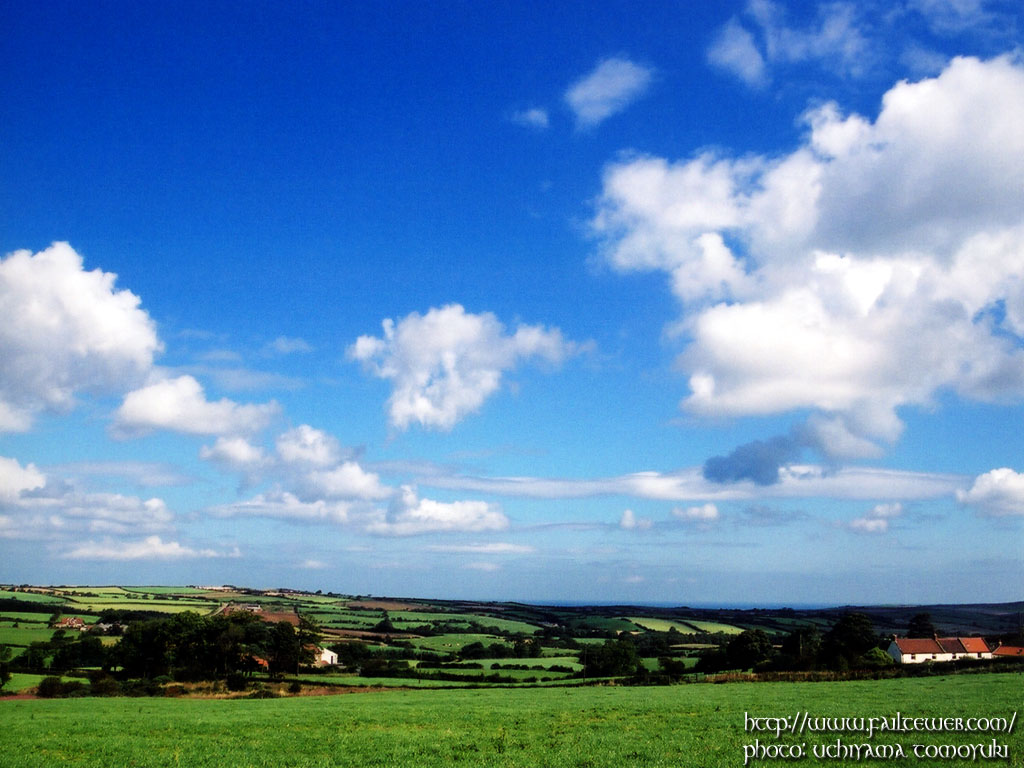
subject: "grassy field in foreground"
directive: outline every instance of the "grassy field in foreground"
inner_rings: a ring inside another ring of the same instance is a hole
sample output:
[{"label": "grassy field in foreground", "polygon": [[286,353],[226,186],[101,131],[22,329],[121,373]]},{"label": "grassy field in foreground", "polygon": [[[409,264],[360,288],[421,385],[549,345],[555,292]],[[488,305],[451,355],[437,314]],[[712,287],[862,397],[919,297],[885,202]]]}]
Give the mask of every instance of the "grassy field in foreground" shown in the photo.
[{"label": "grassy field in foreground", "polygon": [[[8,767],[68,765],[77,766],[425,766],[610,766],[690,766],[712,768],[743,765],[743,746],[756,736],[744,731],[744,712],[759,716],[791,716],[806,709],[813,716],[893,716],[897,711],[909,716],[1009,716],[1022,705],[1022,675],[1004,674],[832,683],[779,683],[559,689],[404,691],[269,700],[103,699],[0,701],[0,754]],[[873,744],[931,744],[1007,743],[1011,757],[1001,765],[1021,765],[1024,742],[1019,722],[1014,734],[875,734]],[[916,761],[912,758],[886,761],[885,765],[969,765],[969,760]],[[782,739],[787,743],[835,744],[836,734]],[[866,734],[838,736],[848,743],[867,743]],[[807,757],[800,765],[847,764]],[[761,734],[761,742],[775,743],[774,735]],[[753,762],[758,766],[778,765],[778,760]]]}]

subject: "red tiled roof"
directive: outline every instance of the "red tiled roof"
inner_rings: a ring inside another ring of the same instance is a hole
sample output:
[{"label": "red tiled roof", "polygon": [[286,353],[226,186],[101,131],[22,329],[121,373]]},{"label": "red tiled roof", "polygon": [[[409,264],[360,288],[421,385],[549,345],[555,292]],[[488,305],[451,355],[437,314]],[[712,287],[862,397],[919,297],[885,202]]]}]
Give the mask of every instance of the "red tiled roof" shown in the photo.
[{"label": "red tiled roof", "polygon": [[958,639],[968,653],[988,653],[990,650],[983,638],[975,637],[962,637]]},{"label": "red tiled roof", "polygon": [[895,642],[901,653],[902,654],[937,654],[944,653],[938,642],[934,639],[928,638],[896,638]]},{"label": "red tiled roof", "polygon": [[993,651],[993,655],[1004,656],[1024,656],[1024,647],[1016,646],[1001,646]]},{"label": "red tiled roof", "polygon": [[948,637],[946,638],[936,638],[936,640],[945,653],[954,654],[961,654],[967,652],[960,639],[955,637]]}]

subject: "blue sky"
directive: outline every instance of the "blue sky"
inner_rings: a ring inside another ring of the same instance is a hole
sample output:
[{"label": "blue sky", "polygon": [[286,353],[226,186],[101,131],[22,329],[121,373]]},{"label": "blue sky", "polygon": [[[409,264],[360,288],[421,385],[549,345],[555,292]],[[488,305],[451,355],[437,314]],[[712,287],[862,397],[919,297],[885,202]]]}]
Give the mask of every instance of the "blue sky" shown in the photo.
[{"label": "blue sky", "polygon": [[958,0],[815,4],[753,1],[732,3],[254,3],[6,3],[0,194],[0,581],[41,583],[230,583],[411,596],[583,601],[778,604],[1019,600],[1024,573],[1024,410],[1024,17],[1017,3]]}]

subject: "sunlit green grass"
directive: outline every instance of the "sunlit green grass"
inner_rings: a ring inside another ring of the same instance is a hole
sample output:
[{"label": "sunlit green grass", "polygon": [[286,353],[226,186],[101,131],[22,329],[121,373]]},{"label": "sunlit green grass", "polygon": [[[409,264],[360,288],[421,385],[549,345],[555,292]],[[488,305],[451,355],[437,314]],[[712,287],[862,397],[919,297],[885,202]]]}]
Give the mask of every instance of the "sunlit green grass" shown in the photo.
[{"label": "sunlit green grass", "polygon": [[701,632],[729,634],[740,634],[743,630],[732,625],[709,621],[686,619],[686,623],[691,625]]},{"label": "sunlit green grass", "polygon": [[660,632],[667,632],[673,627],[681,633],[689,634],[694,632],[695,628],[687,623],[676,621],[662,619],[641,617],[625,617],[630,621],[640,627],[648,630]]},{"label": "sunlit green grass", "polygon": [[[744,713],[761,716],[791,716],[803,710],[822,716],[912,715],[917,716],[1008,716],[1022,705],[1022,675],[1005,674],[830,683],[707,684],[652,688],[624,687],[407,691],[266,700],[85,699],[44,701],[0,701],[0,761],[6,768],[70,766],[417,766],[537,766],[595,768],[632,766],[720,768],[743,765],[743,744],[752,743],[756,735],[744,732]],[[987,743],[994,734],[876,734],[874,743]],[[1014,734],[995,737],[1011,749],[1010,765],[1021,765],[1021,727]],[[910,759],[884,762],[888,766],[925,766],[929,762]],[[837,736],[804,735],[807,744],[834,742]],[[979,764],[955,760],[942,762],[943,767]],[[862,744],[868,738],[853,733],[843,738]],[[809,756],[801,765],[827,764]],[[778,761],[760,761],[756,766],[778,766]]]},{"label": "sunlit green grass", "polygon": [[0,598],[7,599],[16,599],[26,602],[49,603],[59,604],[64,602],[63,598],[38,593],[4,590],[0,590]]},{"label": "sunlit green grass", "polygon": [[[0,622],[0,644],[12,646],[22,646],[26,647],[33,642],[44,642],[49,641],[54,631],[45,625],[25,623],[16,628],[9,622]],[[78,633],[73,633],[76,637]]]}]

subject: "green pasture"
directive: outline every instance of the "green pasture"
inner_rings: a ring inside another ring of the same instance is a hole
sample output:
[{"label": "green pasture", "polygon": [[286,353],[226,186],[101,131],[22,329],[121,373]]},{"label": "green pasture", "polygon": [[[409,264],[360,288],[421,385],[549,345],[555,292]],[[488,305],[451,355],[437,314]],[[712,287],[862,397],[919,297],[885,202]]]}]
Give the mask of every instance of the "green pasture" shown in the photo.
[{"label": "green pasture", "polygon": [[[22,646],[26,647],[33,642],[44,642],[49,641],[54,631],[45,625],[29,624],[23,624],[16,628],[9,622],[0,622],[0,644],[14,646]],[[76,633],[68,636],[76,636]]]},{"label": "green pasture", "polygon": [[51,614],[47,613],[24,612],[10,611],[0,612],[0,621],[9,622],[24,622],[37,624],[41,623],[45,625],[48,624]]},{"label": "green pasture", "polygon": [[505,658],[480,660],[479,663],[483,664],[485,668],[490,669],[495,665],[521,664],[529,666],[538,666],[546,668],[553,666],[561,666],[570,667],[576,670],[582,669],[582,665],[576,656],[548,656],[536,658],[517,658],[513,657]]},{"label": "green pasture", "polygon": [[[0,690],[0,694],[11,694],[18,693],[37,686],[44,676],[40,674],[16,673],[12,673],[11,678],[5,686]],[[0,697],[0,702],[2,702],[2,697]],[[3,737],[0,737],[1,742]]]},{"label": "green pasture", "polygon": [[[500,663],[539,667],[541,664],[531,664],[529,659],[516,659],[504,662],[497,662],[493,660],[482,660],[476,663],[483,664],[483,669],[467,665],[474,662],[468,662],[464,665],[447,667],[443,669],[437,669],[429,667],[422,669],[423,673],[440,672],[457,675],[470,680],[476,677],[481,684],[487,683],[482,678],[494,674],[520,681],[530,678],[538,679],[544,677],[550,678],[554,680],[570,677],[572,673],[553,672],[545,668],[539,669],[495,669],[492,664]],[[411,662],[411,666],[418,667],[419,662]]]},{"label": "green pasture", "polygon": [[[760,735],[744,731],[745,714],[773,718],[808,711],[813,716],[928,716],[933,717],[1010,716],[1021,707],[1021,674],[982,675],[829,683],[768,683],[629,688],[612,686],[530,688],[375,691],[345,695],[258,700],[137,699],[131,698],[1,701],[0,755],[6,768],[140,766],[290,766],[296,768],[339,766],[412,766],[426,768],[453,766],[620,768],[624,766],[726,768],[743,765],[743,746],[754,742],[817,745],[835,744],[837,737],[852,743],[927,745],[1004,742],[1012,758],[990,764],[1021,765],[1024,742],[1019,725],[1013,734],[919,733],[848,734]],[[903,760],[865,761],[868,765],[917,766],[976,766],[980,761],[915,759],[912,755]],[[796,764],[836,766],[853,763],[807,756]],[[750,764],[762,768],[780,765],[778,760],[755,760]]]},{"label": "green pasture", "polygon": [[202,590],[195,587],[123,587],[124,591],[130,595],[135,595],[139,594],[148,595],[182,595],[188,597],[195,597],[207,594],[207,590]]},{"label": "green pasture", "polygon": [[686,623],[690,624],[700,632],[728,634],[740,634],[743,630],[738,627],[732,625],[709,621],[686,619]]},{"label": "green pasture", "polygon": [[60,604],[64,602],[63,598],[59,597],[31,592],[0,590],[0,598],[7,599],[14,599],[26,602]]},{"label": "green pasture", "polygon": [[99,595],[106,597],[116,597],[129,594],[124,587],[57,587],[55,591],[68,597],[95,597]]},{"label": "green pasture", "polygon": [[689,624],[677,621],[653,618],[639,617],[626,617],[627,620],[640,627],[651,631],[662,632],[667,632],[674,627],[680,633],[691,634],[698,630]]},{"label": "green pasture", "polygon": [[489,616],[480,614],[401,611],[392,611],[387,613],[392,622],[398,626],[400,622],[414,625],[428,623],[465,623],[472,622],[487,627],[495,627],[504,632],[529,634],[534,634],[539,628],[535,625],[526,622]]},{"label": "green pasture", "polygon": [[302,611],[301,614],[318,622],[324,626],[342,626],[350,628],[370,628],[382,620],[382,616],[357,612],[337,611],[326,611],[318,609],[311,611]]},{"label": "green pasture", "polygon": [[321,605],[344,604],[350,598],[327,596],[329,595],[319,595],[306,594],[296,597],[300,602],[312,604],[319,606]]},{"label": "green pasture", "polygon": [[569,623],[574,629],[609,631],[624,632],[635,632],[640,629],[637,625],[625,618],[617,617],[588,616],[588,617],[570,619]]},{"label": "green pasture", "polygon": [[187,611],[191,611],[204,615],[212,613],[218,607],[210,602],[150,600],[134,600],[122,599],[112,600],[105,598],[96,599],[90,598],[75,598],[71,608],[98,613],[106,609],[147,611],[165,613],[179,613]]},{"label": "green pasture", "polygon": [[488,645],[495,643],[503,643],[507,644],[505,639],[499,636],[484,634],[447,634],[415,639],[411,641],[414,647],[421,649],[449,653],[457,652],[467,645],[478,642]]}]

